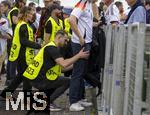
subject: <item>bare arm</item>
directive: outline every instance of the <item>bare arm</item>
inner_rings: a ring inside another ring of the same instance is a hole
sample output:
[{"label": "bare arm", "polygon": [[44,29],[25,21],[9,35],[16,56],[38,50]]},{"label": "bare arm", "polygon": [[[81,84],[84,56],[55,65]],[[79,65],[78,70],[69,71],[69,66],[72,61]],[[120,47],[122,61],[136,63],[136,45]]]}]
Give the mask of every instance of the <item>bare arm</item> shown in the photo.
[{"label": "bare arm", "polygon": [[77,18],[73,15],[71,15],[69,19],[69,22],[72,30],[78,37],[80,41],[80,44],[83,45],[84,45],[84,40],[80,33],[78,28],[77,25]]},{"label": "bare arm", "polygon": [[77,61],[80,57],[77,55],[73,56],[72,58],[66,59],[62,58],[58,58],[54,61],[58,62],[56,63],[60,65],[64,68],[66,68]]},{"label": "bare arm", "polygon": [[[6,32],[2,34],[0,31],[0,38],[5,39],[12,39],[12,36],[8,33],[6,33]],[[4,28],[5,28],[5,27],[4,26]]]},{"label": "bare arm", "polygon": [[4,34],[6,35],[2,35],[1,38],[8,39],[12,39],[12,36],[9,34]]},{"label": "bare arm", "polygon": [[100,20],[100,17],[98,7],[94,2],[92,5],[92,8],[94,17],[98,20]]},{"label": "bare arm", "polygon": [[78,29],[77,24],[77,18],[75,16],[71,15],[69,19],[69,21],[71,26],[72,32],[73,30],[75,34],[80,38],[82,37]]},{"label": "bare arm", "polygon": [[61,68],[66,68],[76,62],[78,59],[83,58],[88,58],[89,54],[89,52],[87,51],[84,52],[83,50],[84,50],[83,48],[80,52],[71,58],[67,59],[62,58],[62,57],[55,59],[55,62],[61,66],[63,67]]},{"label": "bare arm", "polygon": [[62,68],[62,72],[65,72],[70,70],[73,69],[73,64],[65,68]]}]

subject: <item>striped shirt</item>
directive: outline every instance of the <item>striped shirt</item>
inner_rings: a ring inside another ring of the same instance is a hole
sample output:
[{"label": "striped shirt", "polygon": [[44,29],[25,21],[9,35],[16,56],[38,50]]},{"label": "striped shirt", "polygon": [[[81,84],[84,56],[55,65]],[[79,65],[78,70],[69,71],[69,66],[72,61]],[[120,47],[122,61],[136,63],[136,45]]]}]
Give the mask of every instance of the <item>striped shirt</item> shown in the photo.
[{"label": "striped shirt", "polygon": [[114,2],[110,4],[107,9],[105,13],[106,22],[107,24],[111,24],[111,22],[118,22],[119,24],[120,20],[120,16],[119,11],[115,4],[114,3]]}]

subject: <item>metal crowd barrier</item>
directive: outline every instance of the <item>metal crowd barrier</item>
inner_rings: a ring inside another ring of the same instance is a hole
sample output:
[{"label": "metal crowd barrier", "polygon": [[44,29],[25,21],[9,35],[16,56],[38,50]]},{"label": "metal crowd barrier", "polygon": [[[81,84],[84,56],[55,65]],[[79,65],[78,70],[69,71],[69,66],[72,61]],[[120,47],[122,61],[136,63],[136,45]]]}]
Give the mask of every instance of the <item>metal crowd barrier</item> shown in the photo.
[{"label": "metal crowd barrier", "polygon": [[147,25],[145,36],[145,45],[144,60],[144,79],[146,82],[146,87],[145,89],[146,93],[146,97],[145,95],[146,99],[144,99],[146,106],[146,110],[142,112],[143,114],[141,115],[150,115],[150,24],[148,27]]},{"label": "metal crowd barrier", "polygon": [[[104,107],[103,110],[104,114],[105,113],[109,113],[110,107],[110,103],[111,105],[110,100],[111,102],[110,98],[111,92],[111,87],[112,83],[111,85],[112,77],[112,64],[111,59],[112,61],[111,57],[112,59],[111,54],[112,51],[113,53],[113,49],[112,46],[114,38],[113,39],[114,35],[114,32],[112,31],[114,31],[111,26],[109,26],[105,28],[105,32],[107,40],[106,38],[106,53],[107,51],[105,58],[105,62],[104,75],[103,84],[107,84],[108,85],[104,85],[103,88],[102,102]],[[109,114],[105,114],[107,115]],[[105,77],[106,76],[108,77]]]},{"label": "metal crowd barrier", "polygon": [[111,26],[107,26],[105,29],[106,39],[106,45],[105,66],[104,70],[103,87],[102,101],[103,111],[104,115],[150,115],[150,60],[150,26],[142,24],[134,24],[136,25],[131,25],[127,26],[121,25],[117,27],[113,28]]}]

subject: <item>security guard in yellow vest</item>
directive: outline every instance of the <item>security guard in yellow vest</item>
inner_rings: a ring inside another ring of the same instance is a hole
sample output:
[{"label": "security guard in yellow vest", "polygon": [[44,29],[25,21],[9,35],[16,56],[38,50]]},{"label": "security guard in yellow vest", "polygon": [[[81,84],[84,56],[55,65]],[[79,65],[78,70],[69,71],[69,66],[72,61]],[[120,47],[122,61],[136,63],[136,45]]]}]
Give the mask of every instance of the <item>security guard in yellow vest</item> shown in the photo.
[{"label": "security guard in yellow vest", "polygon": [[14,32],[16,24],[18,23],[18,16],[20,9],[24,8],[26,3],[26,0],[15,0],[15,5],[9,12],[7,17],[9,21],[10,25],[12,28],[13,32]]},{"label": "security guard in yellow vest", "polygon": [[[26,2],[26,0],[15,0],[15,4],[14,2],[15,5],[9,12],[7,17],[9,21],[10,25],[10,26],[12,29],[14,35],[14,31],[16,26],[18,22],[18,15],[20,11],[20,9],[21,9],[25,6]],[[16,68],[14,64],[13,66],[11,62],[10,64],[10,62],[8,59],[7,68],[7,78],[6,83],[8,86],[16,74],[15,71],[16,73]],[[7,48],[8,58],[10,54],[10,52],[12,42],[12,38],[11,40],[7,40]]]},{"label": "security guard in yellow vest", "polygon": [[3,93],[11,89],[13,93],[13,91],[19,86],[19,84],[23,81],[23,87],[24,90],[31,89],[31,87],[24,79],[24,82],[23,79],[22,75],[25,70],[30,63],[32,63],[34,56],[34,49],[40,49],[41,47],[41,45],[40,45],[35,42],[34,41],[33,32],[29,25],[27,24],[32,20],[34,12],[31,8],[27,7],[25,7],[20,11],[21,17],[20,16],[19,19],[18,23],[15,29],[14,35],[12,43],[11,50],[10,54],[9,59],[10,62],[14,64],[11,65],[17,66],[17,73],[18,71],[17,77],[15,77],[8,87],[3,91]]},{"label": "security guard in yellow vest", "polygon": [[[12,29],[13,29],[13,32],[17,23],[17,21],[18,20],[17,17],[18,17],[19,9],[16,7],[13,8],[9,12],[7,17],[9,21],[9,23]],[[16,19],[17,19],[17,20]]]},{"label": "security guard in yellow vest", "polygon": [[51,15],[48,19],[45,24],[44,33],[44,40],[42,46],[46,45],[47,44],[52,41],[54,41],[54,38],[57,31],[62,29],[63,27],[63,25],[62,20],[58,19],[60,18],[61,11],[61,7],[57,4],[55,3],[53,4],[48,7],[49,11],[49,12]]},{"label": "security guard in yellow vest", "polygon": [[43,47],[35,57],[32,63],[28,66],[26,70],[23,74],[23,76],[31,82],[32,86],[39,89],[40,90],[46,90],[55,89],[55,91],[51,94],[50,99],[50,109],[51,111],[55,111],[62,110],[53,105],[53,101],[63,93],[69,86],[69,78],[61,77],[61,71],[68,70],[72,68],[72,64],[77,61],[77,60],[82,58],[86,58],[89,56],[89,52],[83,52],[83,49],[79,52],[73,57],[68,59],[64,59],[60,52],[59,48],[60,48],[67,44],[68,40],[68,38],[67,33],[62,30],[60,30],[56,33],[54,41],[49,43]]},{"label": "security guard in yellow vest", "polygon": [[[9,59],[9,61],[13,62],[16,61],[20,58],[20,55],[23,51],[24,55],[21,55],[25,57],[21,57],[21,58],[25,58],[25,61],[28,66],[31,63],[34,56],[34,52],[33,48],[39,49],[40,47],[40,45],[35,43],[34,40],[33,31],[29,25],[24,21],[19,21],[16,27],[12,43]],[[27,36],[25,35],[23,36],[24,33],[21,32],[25,32],[29,35]],[[26,37],[28,38],[25,38]]]}]

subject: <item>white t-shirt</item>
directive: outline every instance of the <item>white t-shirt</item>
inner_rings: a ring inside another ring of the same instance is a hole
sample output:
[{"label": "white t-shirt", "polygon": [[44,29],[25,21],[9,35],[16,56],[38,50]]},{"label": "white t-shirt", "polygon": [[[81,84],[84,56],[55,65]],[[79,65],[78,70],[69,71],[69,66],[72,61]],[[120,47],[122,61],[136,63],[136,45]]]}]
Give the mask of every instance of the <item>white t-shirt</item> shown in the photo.
[{"label": "white t-shirt", "polygon": [[[80,33],[85,40],[85,43],[89,43],[92,42],[92,36],[93,20],[93,14],[92,7],[92,3],[91,3],[86,0],[83,0],[78,3],[77,4],[73,10],[71,14],[72,15],[74,15],[78,20],[77,25]],[[79,40],[79,39],[75,33],[73,32],[72,38],[72,42],[76,43],[80,43]]]},{"label": "white t-shirt", "polygon": [[[12,35],[12,31],[10,27],[7,19],[3,18],[1,18],[0,21],[0,33],[3,35],[7,33],[11,35]],[[6,39],[0,38],[0,57],[2,55],[5,50],[7,43]],[[4,22],[4,24],[1,23]]]},{"label": "white t-shirt", "polygon": [[109,24],[114,21],[118,22],[119,24],[120,20],[120,15],[119,11],[117,7],[114,3],[114,2],[110,4],[107,9],[105,13],[106,23]]},{"label": "white t-shirt", "polygon": [[34,25],[36,28],[37,29],[38,29],[40,21],[41,15],[37,13],[36,14],[36,19],[34,23]]}]

